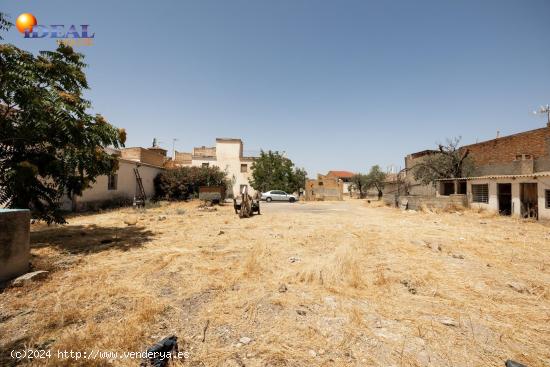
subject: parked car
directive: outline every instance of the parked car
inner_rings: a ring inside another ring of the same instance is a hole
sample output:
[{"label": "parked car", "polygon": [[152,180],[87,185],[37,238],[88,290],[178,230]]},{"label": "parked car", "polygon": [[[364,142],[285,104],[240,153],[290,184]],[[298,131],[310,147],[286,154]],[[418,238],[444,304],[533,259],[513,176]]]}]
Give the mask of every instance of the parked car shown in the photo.
[{"label": "parked car", "polygon": [[264,200],[268,202],[275,201],[282,201],[295,202],[297,199],[296,195],[288,194],[286,192],[278,190],[272,190],[261,194],[261,200]]}]

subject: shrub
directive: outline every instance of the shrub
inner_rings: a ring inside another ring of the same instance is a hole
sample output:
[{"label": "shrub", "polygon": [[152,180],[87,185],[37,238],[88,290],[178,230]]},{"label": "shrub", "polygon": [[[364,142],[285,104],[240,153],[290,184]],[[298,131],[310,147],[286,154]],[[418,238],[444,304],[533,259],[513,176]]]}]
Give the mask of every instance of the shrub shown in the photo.
[{"label": "shrub", "polygon": [[183,167],[159,173],[154,179],[155,193],[155,199],[185,200],[198,195],[199,186],[223,186],[227,188],[230,185],[226,175],[227,174],[215,166],[212,167]]}]

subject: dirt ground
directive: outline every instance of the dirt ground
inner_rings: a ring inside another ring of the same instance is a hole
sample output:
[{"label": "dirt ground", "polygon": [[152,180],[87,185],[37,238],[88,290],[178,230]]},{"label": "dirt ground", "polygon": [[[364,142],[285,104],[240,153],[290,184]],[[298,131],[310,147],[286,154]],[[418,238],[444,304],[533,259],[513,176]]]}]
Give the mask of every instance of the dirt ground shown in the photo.
[{"label": "dirt ground", "polygon": [[[239,220],[230,205],[202,212],[197,202],[166,204],[137,214],[132,208],[71,217],[67,226],[32,225],[32,267],[50,272],[46,278],[20,287],[7,287],[0,296],[0,365],[111,365],[136,366],[140,361],[118,357],[58,360],[56,353],[60,351],[141,351],[168,335],[178,335],[180,351],[188,352],[188,357],[175,365],[195,366],[503,366],[506,359],[513,359],[529,366],[550,366],[550,227],[547,223],[529,222],[470,211],[445,213],[407,212],[350,199],[339,203],[264,204],[261,215]],[[25,347],[53,351],[51,358],[18,361],[11,358],[8,353]]]}]

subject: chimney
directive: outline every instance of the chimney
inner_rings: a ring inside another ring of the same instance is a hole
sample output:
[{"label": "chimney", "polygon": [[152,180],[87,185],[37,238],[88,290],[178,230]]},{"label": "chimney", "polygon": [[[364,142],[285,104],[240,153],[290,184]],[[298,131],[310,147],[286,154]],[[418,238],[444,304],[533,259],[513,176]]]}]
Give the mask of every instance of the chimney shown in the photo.
[{"label": "chimney", "polygon": [[500,131],[498,130],[497,129],[496,138],[497,139],[498,139],[500,135]]}]

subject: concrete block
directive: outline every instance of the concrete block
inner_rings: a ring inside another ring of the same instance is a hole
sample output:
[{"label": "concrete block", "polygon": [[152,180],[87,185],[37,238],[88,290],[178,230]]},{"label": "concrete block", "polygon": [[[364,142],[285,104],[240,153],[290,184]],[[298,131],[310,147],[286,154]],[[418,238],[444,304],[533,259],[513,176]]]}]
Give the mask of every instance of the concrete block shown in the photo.
[{"label": "concrete block", "polygon": [[0,209],[0,282],[6,281],[28,272],[29,268],[30,254],[30,211],[25,209]]}]

